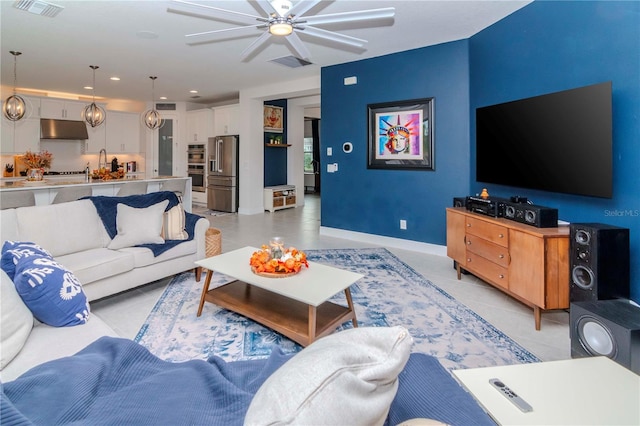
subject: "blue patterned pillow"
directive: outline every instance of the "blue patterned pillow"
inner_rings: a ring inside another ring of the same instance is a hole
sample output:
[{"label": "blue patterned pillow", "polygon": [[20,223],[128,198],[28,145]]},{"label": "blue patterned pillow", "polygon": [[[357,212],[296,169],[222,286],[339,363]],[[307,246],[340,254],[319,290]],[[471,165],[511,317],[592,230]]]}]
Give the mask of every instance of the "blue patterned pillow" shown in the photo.
[{"label": "blue patterned pillow", "polygon": [[50,257],[40,256],[31,256],[19,259],[14,279],[14,284],[19,295],[32,312],[35,318],[44,323],[56,327],[77,325],[86,323],[90,310],[89,305],[81,284],[70,270],[65,268]]},{"label": "blue patterned pillow", "polygon": [[0,266],[13,281],[17,264],[19,259],[36,255],[40,256],[51,257],[50,253],[38,245],[32,242],[5,241],[2,248],[2,253],[0,261]]}]

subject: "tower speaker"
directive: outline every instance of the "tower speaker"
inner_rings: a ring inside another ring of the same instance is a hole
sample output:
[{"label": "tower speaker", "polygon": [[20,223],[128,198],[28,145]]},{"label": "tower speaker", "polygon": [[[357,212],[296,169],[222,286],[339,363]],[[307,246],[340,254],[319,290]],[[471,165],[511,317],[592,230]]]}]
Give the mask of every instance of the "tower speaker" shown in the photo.
[{"label": "tower speaker", "polygon": [[606,356],[640,375],[640,308],[632,304],[627,299],[617,299],[609,300],[574,302],[570,303],[570,322],[571,354],[572,358],[577,358],[591,356]]},{"label": "tower speaker", "polygon": [[622,298],[628,299],[630,294],[630,274],[629,229],[596,223],[576,223],[570,225],[570,271],[571,275],[570,292],[570,301],[589,301]]}]

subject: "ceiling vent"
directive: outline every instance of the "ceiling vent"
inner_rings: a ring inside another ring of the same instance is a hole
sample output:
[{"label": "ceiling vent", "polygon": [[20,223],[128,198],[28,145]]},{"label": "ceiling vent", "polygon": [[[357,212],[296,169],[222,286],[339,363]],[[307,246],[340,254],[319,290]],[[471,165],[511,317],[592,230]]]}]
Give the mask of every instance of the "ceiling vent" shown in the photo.
[{"label": "ceiling vent", "polygon": [[54,4],[39,0],[19,0],[14,3],[15,8],[39,15],[50,17],[54,17],[65,8]]},{"label": "ceiling vent", "polygon": [[170,111],[175,111],[176,109],[176,104],[174,103],[156,103],[155,106],[157,110]]},{"label": "ceiling vent", "polygon": [[286,57],[277,58],[270,61],[278,64],[286,66],[290,68],[296,68],[310,65],[313,63],[302,59],[298,58],[294,56],[284,56]]}]

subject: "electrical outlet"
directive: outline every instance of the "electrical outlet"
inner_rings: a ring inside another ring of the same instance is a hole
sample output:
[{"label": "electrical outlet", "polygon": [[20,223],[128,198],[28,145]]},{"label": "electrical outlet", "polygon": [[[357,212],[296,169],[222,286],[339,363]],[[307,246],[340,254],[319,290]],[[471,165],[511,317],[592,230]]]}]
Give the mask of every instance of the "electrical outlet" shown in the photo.
[{"label": "electrical outlet", "polygon": [[403,219],[401,219],[400,222],[400,229],[402,230],[406,230],[407,228],[407,221]]},{"label": "electrical outlet", "polygon": [[327,147],[327,156],[332,156],[332,147]]}]

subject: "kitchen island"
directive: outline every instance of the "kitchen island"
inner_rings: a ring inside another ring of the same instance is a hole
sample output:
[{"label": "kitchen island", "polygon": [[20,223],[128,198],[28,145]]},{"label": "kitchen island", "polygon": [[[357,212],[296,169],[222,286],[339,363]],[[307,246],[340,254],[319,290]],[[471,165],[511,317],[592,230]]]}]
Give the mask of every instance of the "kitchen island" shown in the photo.
[{"label": "kitchen island", "polygon": [[35,197],[36,205],[42,205],[51,204],[56,195],[61,188],[80,186],[91,186],[93,196],[115,196],[123,185],[134,182],[147,182],[147,193],[160,191],[163,183],[170,180],[186,180],[185,191],[182,197],[185,211],[192,212],[192,208],[191,177],[162,176],[148,179],[129,179],[93,180],[87,183],[83,175],[69,175],[65,176],[47,177],[42,181],[27,181],[23,178],[4,178],[0,179],[0,191],[30,191],[34,193]]}]

